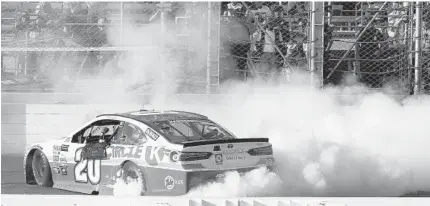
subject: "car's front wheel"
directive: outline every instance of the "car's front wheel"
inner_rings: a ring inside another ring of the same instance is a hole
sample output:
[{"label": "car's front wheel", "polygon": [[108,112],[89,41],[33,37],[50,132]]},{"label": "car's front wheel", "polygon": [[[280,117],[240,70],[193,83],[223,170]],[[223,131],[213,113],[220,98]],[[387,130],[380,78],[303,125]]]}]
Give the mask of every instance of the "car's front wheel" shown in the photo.
[{"label": "car's front wheel", "polygon": [[51,169],[47,158],[44,153],[39,150],[36,150],[33,155],[32,165],[33,175],[34,173],[34,178],[38,185],[45,187],[52,187],[53,185]]},{"label": "car's front wheel", "polygon": [[141,170],[135,163],[131,162],[126,162],[122,167],[122,173],[121,178],[127,185],[132,184],[136,184],[141,185],[141,191],[140,195],[144,195],[146,192],[146,183],[145,178],[142,171]]}]

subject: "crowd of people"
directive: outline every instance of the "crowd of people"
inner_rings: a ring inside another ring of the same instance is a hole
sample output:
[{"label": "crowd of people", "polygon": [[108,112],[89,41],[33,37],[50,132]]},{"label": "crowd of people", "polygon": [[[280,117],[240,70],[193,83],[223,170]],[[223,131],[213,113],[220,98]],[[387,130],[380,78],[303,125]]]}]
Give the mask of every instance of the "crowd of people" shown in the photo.
[{"label": "crowd of people", "polygon": [[[221,38],[228,43],[223,45],[226,56],[234,59],[235,65],[229,65],[242,80],[250,76],[259,76],[264,77],[283,72],[287,69],[306,69],[309,58],[308,51],[308,35],[310,12],[309,2],[221,2]],[[19,45],[24,43],[29,47],[49,47],[53,48],[64,47],[102,47],[108,45],[106,26],[109,21],[97,7],[96,3],[80,2],[63,2],[61,8],[52,6],[52,2],[40,2],[31,10],[20,11],[16,21],[16,32]],[[360,77],[362,81],[372,87],[380,87],[385,74],[380,75],[375,73],[383,73],[393,68],[392,61],[375,61],[375,59],[391,59],[401,55],[398,48],[389,48],[395,44],[402,44],[402,34],[399,29],[401,25],[406,25],[407,20],[403,4],[393,3],[380,16],[374,20],[357,41],[360,54],[359,61],[362,73]],[[18,65],[21,70],[25,66],[39,72],[56,66],[65,52],[52,52],[50,61],[41,61],[43,54],[34,51],[18,54]],[[92,68],[88,72],[93,73],[103,69],[109,59],[118,57],[119,52],[111,52],[89,51],[80,53],[74,67]],[[324,71],[332,69],[330,51],[333,30],[332,25],[324,24]],[[175,22],[175,17],[187,15],[198,15],[187,7],[184,11],[173,10],[167,17],[168,22]],[[154,9],[145,21],[160,21],[160,12]],[[373,16],[376,10],[371,10],[361,25],[356,25],[358,29],[363,29]],[[423,21],[430,21],[430,11],[425,9],[423,13]],[[424,43],[428,40],[428,32],[424,32]],[[424,23],[424,30],[428,30],[430,23]],[[369,1],[369,9],[374,4]],[[243,30],[238,32],[235,28],[239,28]],[[354,16],[357,12],[349,12]],[[388,17],[397,15],[401,17]]]},{"label": "crowd of people", "polygon": [[[221,15],[224,20],[237,23],[245,27],[248,32],[244,41],[238,42],[233,40],[229,42],[229,52],[237,59],[236,72],[246,76],[265,75],[278,72],[287,67],[300,67],[306,64],[308,14],[306,3],[272,2],[221,2]],[[53,48],[64,47],[102,47],[108,44],[105,25],[109,22],[103,15],[99,14],[91,3],[83,2],[66,2],[62,4],[61,8],[53,7],[51,2],[39,2],[34,9],[20,11],[16,22],[17,42],[24,44],[28,47],[49,47]],[[27,52],[27,54],[21,53],[18,58],[18,65],[22,70],[25,66],[39,73],[56,66],[65,52],[53,52],[50,61],[41,61],[42,56],[40,52]],[[94,68],[89,72],[96,72],[105,66],[106,60],[117,54],[109,54],[98,51],[90,51],[79,55],[79,59],[86,59],[86,65],[82,65],[82,61],[77,61],[73,67],[81,67]],[[154,11],[149,21],[155,21],[159,12]],[[170,19],[174,19],[178,12],[171,12]],[[187,13],[191,13],[188,8]]]},{"label": "crowd of people", "polygon": [[[35,8],[19,11],[16,18],[15,25],[17,41],[13,42],[18,45],[10,45],[12,46],[21,47],[25,44],[26,47],[41,48],[51,48],[72,47],[76,48],[93,47],[102,47],[108,44],[106,29],[107,18],[91,14],[90,6],[83,2],[69,2],[63,3],[61,8],[53,8],[51,2],[41,2],[36,4]],[[40,52],[32,51],[18,54],[18,69],[23,70],[25,66],[30,73],[34,73],[35,77],[39,77],[39,74],[43,74],[45,70],[52,69],[57,66],[62,57],[65,53],[60,51],[50,52]],[[92,70],[88,70],[90,73],[98,70],[103,67],[107,59],[106,55],[113,55],[99,52],[101,51],[88,51],[90,52],[78,53],[78,59],[86,59],[86,65],[81,65],[82,61],[69,62],[74,70],[80,67],[94,68]]]},{"label": "crowd of people", "polygon": [[307,9],[306,2],[249,2],[245,3],[239,2],[223,2],[221,11],[223,18],[227,21],[239,22],[240,24],[244,25],[248,32],[248,38],[244,38],[239,41],[231,40],[231,54],[236,57],[237,67],[236,67],[240,74],[248,76],[260,76],[264,77],[272,74],[276,74],[287,68],[299,68],[305,66],[306,62],[307,31],[309,14]]}]

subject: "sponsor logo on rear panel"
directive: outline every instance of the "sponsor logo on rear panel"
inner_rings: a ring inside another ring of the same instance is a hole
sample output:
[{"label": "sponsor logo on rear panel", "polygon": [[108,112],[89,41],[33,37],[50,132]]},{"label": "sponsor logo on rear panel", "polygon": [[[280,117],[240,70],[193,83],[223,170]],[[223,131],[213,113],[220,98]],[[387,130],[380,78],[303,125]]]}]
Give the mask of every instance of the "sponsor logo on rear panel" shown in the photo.
[{"label": "sponsor logo on rear panel", "polygon": [[226,160],[229,161],[242,160],[246,160],[246,156],[244,155],[226,155]]},{"label": "sponsor logo on rear panel", "polygon": [[185,182],[182,180],[176,180],[171,176],[166,176],[166,178],[164,180],[164,184],[166,189],[170,190],[174,189],[175,185],[181,185]]},{"label": "sponsor logo on rear panel", "polygon": [[223,158],[222,154],[215,154],[215,161],[216,165],[220,165],[223,164]]}]

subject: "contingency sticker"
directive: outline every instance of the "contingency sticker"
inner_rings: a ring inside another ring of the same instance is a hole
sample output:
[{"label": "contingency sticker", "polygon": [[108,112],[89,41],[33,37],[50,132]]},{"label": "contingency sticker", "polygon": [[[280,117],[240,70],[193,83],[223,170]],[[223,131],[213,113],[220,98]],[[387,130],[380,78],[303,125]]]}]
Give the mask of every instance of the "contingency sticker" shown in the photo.
[{"label": "contingency sticker", "polygon": [[145,134],[151,138],[155,141],[159,138],[159,135],[152,130],[153,129],[148,128],[145,132]]}]

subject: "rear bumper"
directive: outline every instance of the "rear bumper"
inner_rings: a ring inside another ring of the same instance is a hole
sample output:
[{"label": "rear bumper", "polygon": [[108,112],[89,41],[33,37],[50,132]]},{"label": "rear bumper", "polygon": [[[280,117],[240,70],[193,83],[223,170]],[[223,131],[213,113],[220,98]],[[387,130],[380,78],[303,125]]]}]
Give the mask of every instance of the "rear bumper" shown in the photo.
[{"label": "rear bumper", "polygon": [[[224,178],[225,173],[235,171],[242,175],[243,174],[252,171],[252,170],[260,168],[261,167],[252,167],[248,168],[244,168],[229,170],[204,171],[188,172],[187,171],[186,177],[187,181],[186,188],[186,193],[187,193],[192,189],[199,186],[206,184],[210,182],[215,182],[219,181]],[[267,169],[272,172],[276,172],[273,166],[266,166]]]}]

